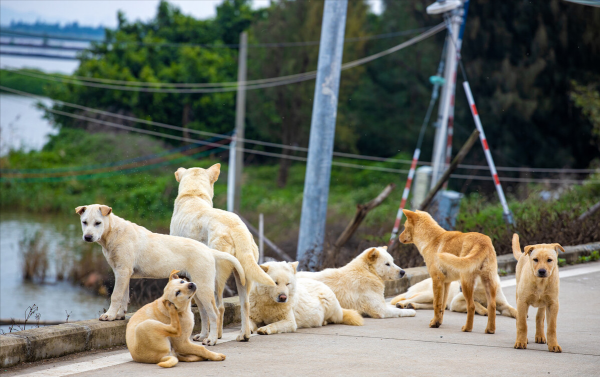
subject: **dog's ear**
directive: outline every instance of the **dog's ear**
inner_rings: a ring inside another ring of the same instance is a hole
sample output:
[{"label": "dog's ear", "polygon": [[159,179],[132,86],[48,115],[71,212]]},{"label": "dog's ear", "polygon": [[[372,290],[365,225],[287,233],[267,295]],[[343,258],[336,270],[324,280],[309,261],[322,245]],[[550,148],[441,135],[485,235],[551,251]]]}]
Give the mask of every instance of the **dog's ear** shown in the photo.
[{"label": "dog's ear", "polygon": [[294,274],[296,274],[298,265],[299,265],[299,261],[297,261],[289,263],[292,265],[294,272]]},{"label": "dog's ear", "polygon": [[187,169],[180,167],[174,174],[177,182],[180,182],[182,178],[182,175]]},{"label": "dog's ear", "polygon": [[377,248],[371,248],[367,253],[366,257],[368,262],[372,263],[376,261],[379,256],[379,250],[378,252]]},{"label": "dog's ear", "polygon": [[211,183],[213,183],[217,181],[219,177],[220,173],[220,169],[221,165],[222,164],[219,163],[215,164],[208,169],[208,171]]},{"label": "dog's ear", "polygon": [[105,205],[100,205],[100,209],[102,216],[108,216],[111,212],[112,214],[112,208]]},{"label": "dog's ear", "polygon": [[418,218],[418,214],[409,210],[405,209],[403,209],[403,212],[407,219],[408,220],[415,220]]},{"label": "dog's ear", "polygon": [[169,277],[169,280],[180,279],[178,275],[176,274],[180,272],[180,270],[172,270]]},{"label": "dog's ear", "polygon": [[388,246],[387,245],[379,247],[385,250],[389,249],[388,248]]},{"label": "dog's ear", "polygon": [[559,244],[557,243],[552,244],[554,247],[558,255],[559,250],[563,252],[565,252],[564,248]]},{"label": "dog's ear", "polygon": [[529,245],[524,248],[524,254],[529,255],[531,255],[531,253],[534,249],[535,245]]},{"label": "dog's ear", "polygon": [[269,269],[269,266],[265,265],[259,265],[260,268],[264,270],[265,273],[267,273]]},{"label": "dog's ear", "polygon": [[75,209],[76,214],[81,215],[85,212],[87,207],[85,206],[80,206]]}]

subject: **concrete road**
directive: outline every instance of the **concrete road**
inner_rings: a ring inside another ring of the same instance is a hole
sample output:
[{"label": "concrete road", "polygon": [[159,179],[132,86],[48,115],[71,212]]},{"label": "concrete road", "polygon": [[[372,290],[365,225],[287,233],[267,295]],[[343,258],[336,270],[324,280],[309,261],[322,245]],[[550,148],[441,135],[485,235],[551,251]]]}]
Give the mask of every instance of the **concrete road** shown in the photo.
[{"label": "concrete road", "polygon": [[[88,376],[171,376],[175,373],[179,375],[224,376],[363,376],[367,375],[404,376],[458,375],[463,376],[510,376],[514,375],[541,376],[555,375],[568,376],[600,376],[600,262],[562,268],[560,306],[558,322],[558,340],[563,350],[562,354],[549,353],[546,345],[532,343],[535,330],[535,309],[530,309],[528,322],[529,328],[528,337],[530,342],[527,350],[515,350],[516,325],[513,318],[497,316],[497,333],[493,335],[483,334],[487,317],[475,316],[474,332],[465,334],[459,330],[466,320],[466,314],[446,312],[443,326],[438,329],[430,329],[428,325],[433,311],[420,310],[415,318],[383,319],[366,319],[363,327],[333,325],[312,329],[302,329],[295,333],[253,337],[248,344],[225,340],[233,339],[236,329],[229,329],[222,342],[211,349],[228,355],[224,362],[180,363],[172,369],[163,369],[155,365],[134,363],[126,350],[99,353],[17,370],[8,370],[2,375],[59,376],[69,375]],[[515,305],[515,287],[511,283],[511,276],[504,279],[504,291],[510,303]]]}]

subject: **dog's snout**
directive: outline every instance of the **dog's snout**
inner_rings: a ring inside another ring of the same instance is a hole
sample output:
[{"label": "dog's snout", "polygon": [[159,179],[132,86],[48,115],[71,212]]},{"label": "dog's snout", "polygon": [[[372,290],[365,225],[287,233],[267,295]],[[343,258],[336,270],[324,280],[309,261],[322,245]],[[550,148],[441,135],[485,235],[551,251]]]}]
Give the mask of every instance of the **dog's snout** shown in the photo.
[{"label": "dog's snout", "polygon": [[287,296],[284,294],[280,294],[278,297],[278,301],[284,303],[287,301]]},{"label": "dog's snout", "polygon": [[405,271],[401,269],[399,273],[400,278],[404,277],[405,273]]},{"label": "dog's snout", "polygon": [[195,291],[196,289],[197,288],[195,283],[192,282],[188,284],[188,288],[192,291]]},{"label": "dog's snout", "polygon": [[88,242],[92,242],[93,238],[93,236],[91,235],[85,235],[84,238],[84,240]]},{"label": "dog's snout", "polygon": [[545,276],[547,272],[546,269],[539,269],[538,272],[539,276]]}]

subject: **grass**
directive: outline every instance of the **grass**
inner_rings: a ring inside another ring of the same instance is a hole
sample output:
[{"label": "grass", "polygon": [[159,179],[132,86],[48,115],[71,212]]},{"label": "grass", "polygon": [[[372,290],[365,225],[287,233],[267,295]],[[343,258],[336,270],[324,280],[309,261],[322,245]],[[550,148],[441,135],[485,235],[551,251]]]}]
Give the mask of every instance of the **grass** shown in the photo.
[{"label": "grass", "polygon": [[[5,69],[0,69],[0,85],[10,88],[26,92],[37,95],[45,95],[47,86],[54,85],[46,80],[21,75]],[[35,69],[28,69],[29,72],[40,74],[45,72]],[[4,91],[0,90],[0,92],[8,92]]]},{"label": "grass", "polygon": [[[215,185],[215,208],[226,208],[227,173],[226,152],[138,172],[93,179],[80,180],[73,178],[59,182],[25,182],[11,179],[0,183],[0,206],[4,209],[26,210],[36,212],[60,212],[72,214],[76,206],[94,203],[106,204],[112,207],[115,214],[156,231],[167,233],[178,186],[172,173],[179,167],[208,167],[217,162],[222,162],[221,176]],[[326,247],[335,241],[356,211],[356,205],[371,200],[391,181],[398,186],[383,203],[369,214],[355,235],[345,247],[349,259],[368,246],[387,244],[406,177],[388,173],[339,167],[333,167],[331,176],[326,239]],[[89,133],[81,130],[63,128],[41,151],[14,151],[0,159],[1,169],[34,169],[71,168],[109,163],[165,151],[172,148],[151,137],[128,134]],[[520,202],[509,197],[509,203],[517,221],[517,229],[524,245],[545,242],[558,242],[567,246],[600,240],[597,215],[580,224],[575,221],[576,217],[600,199],[600,184],[585,184],[565,191],[559,199],[546,202],[537,198],[534,187],[529,188],[534,194],[528,199]],[[241,214],[257,226],[259,212],[265,215],[265,235],[290,254],[295,255],[304,184],[305,164],[297,163],[290,167],[288,186],[281,188],[277,186],[276,179],[279,167],[275,164],[249,165],[244,169]],[[478,231],[490,236],[499,254],[510,253],[511,230],[507,229],[502,218],[502,207],[496,202],[476,193],[465,196],[457,222],[457,229],[463,231]],[[403,256],[397,255],[404,268],[422,263],[417,252],[402,248]],[[387,166],[383,163],[372,163],[377,166]],[[176,152],[172,157],[183,157]],[[398,158],[408,158],[400,154]]]}]

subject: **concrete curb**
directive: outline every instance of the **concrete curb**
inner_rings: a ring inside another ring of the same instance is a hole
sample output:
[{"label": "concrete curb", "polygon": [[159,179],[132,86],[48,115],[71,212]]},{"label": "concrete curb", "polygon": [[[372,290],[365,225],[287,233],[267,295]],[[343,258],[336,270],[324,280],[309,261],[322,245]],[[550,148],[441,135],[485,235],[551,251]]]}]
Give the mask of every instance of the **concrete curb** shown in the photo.
[{"label": "concrete curb", "polygon": [[[0,366],[4,368],[16,365],[23,362],[31,362],[96,349],[125,345],[125,334],[127,322],[131,314],[123,321],[101,322],[96,319],[26,330],[0,336]],[[385,297],[394,296],[406,292],[409,287],[429,277],[426,267],[406,268],[406,278],[395,281],[387,281],[385,285]],[[595,250],[600,250],[600,242],[585,245],[565,247],[565,253],[559,255],[570,263],[576,261],[579,256],[588,255]],[[225,312],[224,325],[240,322],[240,307],[238,297],[225,298]],[[510,273],[515,271],[516,261],[511,255],[498,256],[498,268]],[[196,319],[196,325],[194,332],[200,331],[199,327],[200,321],[197,308],[193,308]]]},{"label": "concrete curb", "polygon": [[[2,368],[13,366],[23,362],[29,362],[58,357],[74,353],[117,346],[125,345],[125,336],[127,323],[132,314],[128,314],[125,320],[102,322],[96,319],[43,327],[21,331],[0,336],[0,364]],[[240,322],[240,308],[238,296],[224,299],[225,306],[224,325]],[[192,310],[196,318],[194,332],[200,332],[200,320],[198,310],[195,306]]]}]

